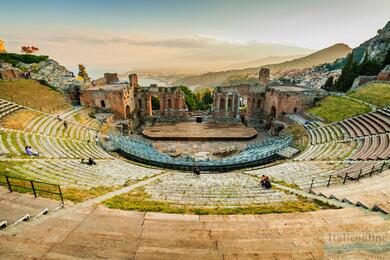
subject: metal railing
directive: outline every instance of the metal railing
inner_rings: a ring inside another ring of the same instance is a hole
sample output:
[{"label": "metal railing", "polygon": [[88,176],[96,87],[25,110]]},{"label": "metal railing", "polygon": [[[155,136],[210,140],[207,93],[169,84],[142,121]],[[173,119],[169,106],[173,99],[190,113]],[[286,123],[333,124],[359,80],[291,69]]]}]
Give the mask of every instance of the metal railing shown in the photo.
[{"label": "metal railing", "polygon": [[[388,162],[382,162],[380,163],[372,165],[374,166],[363,167],[358,170],[352,171],[346,171],[346,172],[342,174],[338,173],[329,175],[329,177],[325,179],[322,177],[313,177],[310,185],[309,192],[310,193],[312,193],[313,185],[316,184],[316,187],[328,187],[332,184],[332,181],[334,181],[333,183],[338,183],[338,184],[342,183],[343,185],[347,183],[349,181],[358,181],[363,177],[368,176],[370,177],[375,174],[381,173],[385,170],[390,168],[390,163]],[[320,182],[318,180],[321,178]],[[321,186],[321,184],[325,184],[323,185]]]},{"label": "metal railing", "polygon": [[0,185],[4,185],[8,188],[9,192],[18,191],[24,192],[29,191],[33,193],[34,197],[38,197],[39,193],[45,193],[49,194],[58,195],[61,201],[62,206],[64,206],[63,196],[60,185],[43,182],[34,180],[11,176],[4,174],[0,173]]}]

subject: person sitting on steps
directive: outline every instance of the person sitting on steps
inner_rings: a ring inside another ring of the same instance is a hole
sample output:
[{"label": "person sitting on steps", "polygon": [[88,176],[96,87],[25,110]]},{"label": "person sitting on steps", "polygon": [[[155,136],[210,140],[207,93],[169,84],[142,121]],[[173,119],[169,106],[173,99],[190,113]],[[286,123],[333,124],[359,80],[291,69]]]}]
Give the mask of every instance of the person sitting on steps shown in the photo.
[{"label": "person sitting on steps", "polygon": [[261,180],[261,184],[262,188],[266,189],[270,189],[272,186],[268,176],[262,175]]},{"label": "person sitting on steps", "polygon": [[32,150],[31,146],[26,146],[25,149],[26,154],[30,156],[39,156],[39,152],[36,152]]},{"label": "person sitting on steps", "polygon": [[198,177],[200,176],[200,169],[197,167],[196,166],[193,170],[194,174]]},{"label": "person sitting on steps", "polygon": [[90,157],[88,160],[87,164],[90,165],[96,165],[96,162]]}]

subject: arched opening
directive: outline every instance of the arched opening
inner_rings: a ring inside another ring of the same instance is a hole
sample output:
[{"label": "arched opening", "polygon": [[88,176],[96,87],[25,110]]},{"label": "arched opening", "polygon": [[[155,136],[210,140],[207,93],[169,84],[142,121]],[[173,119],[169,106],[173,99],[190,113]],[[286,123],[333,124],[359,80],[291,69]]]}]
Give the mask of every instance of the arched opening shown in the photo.
[{"label": "arched opening", "polygon": [[258,99],[257,104],[257,109],[260,109],[261,107],[261,99]]},{"label": "arched opening", "polygon": [[225,111],[226,107],[225,109],[226,103],[226,102],[224,98],[221,98],[220,100],[220,104],[219,105],[220,111]]},{"label": "arched opening", "polygon": [[228,111],[232,111],[233,110],[232,107],[233,109],[232,99],[228,99]]},{"label": "arched opening", "polygon": [[151,98],[152,108],[153,112],[155,110],[160,110],[160,98],[157,96],[153,96]]},{"label": "arched opening", "polygon": [[130,107],[128,104],[126,107],[126,118],[130,118],[131,110],[130,112]]},{"label": "arched opening", "polygon": [[172,109],[172,103],[171,99],[168,99],[168,103],[167,101],[168,105],[168,109]]},{"label": "arched opening", "polygon": [[143,110],[143,108],[142,99],[138,99],[138,107],[139,111]]},{"label": "arched opening", "polygon": [[102,100],[101,100],[100,104],[101,102],[101,107],[103,108],[107,107],[105,106],[105,102],[106,101]]},{"label": "arched opening", "polygon": [[248,104],[248,98],[244,96],[242,97],[240,97],[239,106],[239,111],[242,112],[246,112]]},{"label": "arched opening", "polygon": [[294,113],[297,113],[297,107],[294,107]]},{"label": "arched opening", "polygon": [[270,112],[269,116],[270,116],[271,119],[275,119],[276,115],[276,110],[275,106],[272,106]]}]

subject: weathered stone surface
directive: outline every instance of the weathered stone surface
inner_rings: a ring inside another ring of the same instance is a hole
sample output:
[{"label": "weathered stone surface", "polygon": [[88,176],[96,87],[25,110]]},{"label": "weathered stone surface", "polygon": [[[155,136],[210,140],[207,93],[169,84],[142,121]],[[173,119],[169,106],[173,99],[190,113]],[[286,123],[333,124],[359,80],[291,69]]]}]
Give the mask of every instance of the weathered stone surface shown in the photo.
[{"label": "weathered stone surface", "polygon": [[[12,65],[8,63],[2,62],[0,62],[0,79],[4,80],[8,80],[19,79],[22,77],[22,71],[16,68],[12,67]],[[1,50],[0,52],[1,54]]]}]

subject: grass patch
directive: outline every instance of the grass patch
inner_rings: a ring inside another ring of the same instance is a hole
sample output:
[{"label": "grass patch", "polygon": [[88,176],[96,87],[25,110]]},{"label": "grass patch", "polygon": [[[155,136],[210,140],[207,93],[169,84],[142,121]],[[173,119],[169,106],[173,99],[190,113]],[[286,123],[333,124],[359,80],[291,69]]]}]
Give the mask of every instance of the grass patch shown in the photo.
[{"label": "grass patch", "polygon": [[344,119],[366,113],[371,111],[370,107],[366,105],[353,100],[348,99],[343,97],[335,96],[328,96],[321,100],[317,106],[309,109],[306,111],[324,119],[327,123],[339,121]]},{"label": "grass patch", "polygon": [[284,181],[280,180],[273,180],[273,182],[284,186],[287,187],[298,190],[303,190],[297,185],[292,183],[288,183]]},{"label": "grass patch", "polygon": [[150,195],[145,192],[143,187],[139,188],[124,194],[119,195],[102,202],[109,208],[127,210],[134,210],[144,212],[157,212],[177,214],[215,215],[247,214],[258,214],[281,213],[306,212],[321,209],[315,202],[302,197],[298,197],[299,200],[294,202],[286,202],[278,204],[263,204],[244,207],[225,208],[221,207],[210,208],[200,207],[191,207],[183,205],[176,205],[168,202],[152,200]]},{"label": "grass patch", "polygon": [[91,119],[90,114],[94,114],[95,112],[96,111],[92,108],[85,108],[78,112],[73,115],[73,119],[79,123],[85,125],[90,125],[93,127],[99,127],[99,123],[96,120],[92,122],[89,120]]},{"label": "grass patch", "polygon": [[101,196],[109,192],[111,192],[120,188],[122,187],[107,187],[99,186],[101,187],[96,187],[88,189],[67,188],[63,189],[62,192],[65,200],[68,200],[74,202],[81,202],[94,198]]},{"label": "grass patch", "polygon": [[41,110],[45,112],[54,113],[62,112],[70,109],[71,105],[65,102],[65,98],[61,93],[50,88],[34,80],[26,80],[4,81],[0,81],[0,97],[14,102],[23,105],[36,109]]},{"label": "grass patch", "polygon": [[11,129],[23,130],[31,120],[32,120],[36,117],[41,115],[42,114],[32,110],[22,109],[7,115],[1,119],[0,126],[1,127]]},{"label": "grass patch", "polygon": [[390,84],[382,83],[370,83],[358,89],[350,92],[347,95],[354,98],[365,101],[365,102],[373,104],[380,107],[390,106]]},{"label": "grass patch", "polygon": [[309,141],[308,136],[303,126],[302,126],[298,124],[293,124],[291,125],[290,125],[282,131],[282,134],[291,135],[293,136],[293,140],[292,141],[293,147],[294,147],[300,151],[304,151]]}]

